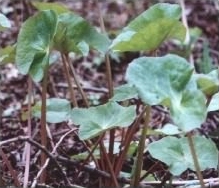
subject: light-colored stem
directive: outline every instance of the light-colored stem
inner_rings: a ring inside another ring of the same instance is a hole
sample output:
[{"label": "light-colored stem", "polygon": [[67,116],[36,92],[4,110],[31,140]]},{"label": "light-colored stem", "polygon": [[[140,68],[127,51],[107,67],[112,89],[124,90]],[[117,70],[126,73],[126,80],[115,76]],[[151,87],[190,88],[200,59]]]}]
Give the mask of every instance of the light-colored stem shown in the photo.
[{"label": "light-colored stem", "polygon": [[[111,65],[108,52],[105,55],[106,74],[108,86],[109,96],[107,97],[111,98],[113,95],[113,83],[112,78]],[[113,130],[110,130],[110,134],[109,149],[109,157],[114,164],[114,160],[113,153],[114,147],[115,133],[115,129],[111,129]],[[99,17],[100,26],[103,33],[106,33],[105,25],[104,23],[103,16],[101,10],[100,4],[99,4],[98,0],[95,0],[95,1],[97,4],[98,11]]]},{"label": "light-colored stem", "polygon": [[69,73],[67,64],[64,54],[61,54],[61,56],[63,64],[64,69],[64,73],[66,76],[66,77],[68,84],[70,93],[71,99],[72,102],[74,107],[78,107],[77,101],[75,97],[74,89],[72,85],[70,75]]},{"label": "light-colored stem", "polygon": [[80,92],[83,99],[85,103],[86,107],[89,107],[89,103],[87,99],[86,95],[78,79],[74,68],[71,62],[70,61],[69,56],[67,55],[65,55],[66,60],[71,70],[75,83],[76,84],[79,91]]},{"label": "light-colored stem", "polygon": [[[23,188],[27,188],[28,186],[29,175],[30,159],[30,153],[31,145],[27,142],[25,142],[25,166],[24,179]],[[32,102],[32,81],[30,77],[28,77],[28,131],[27,136],[30,137],[31,137],[31,110],[32,104],[31,106]]]},{"label": "light-colored stem", "polygon": [[[48,69],[49,65],[47,64],[46,68],[45,66],[43,81],[42,86],[42,97],[41,114],[41,118],[40,122],[41,126],[40,130],[41,138],[41,143],[46,149],[47,147],[47,139],[46,122],[46,105],[47,85]],[[40,177],[40,183],[45,183],[46,177],[46,170],[44,170]],[[41,154],[41,166],[43,166],[46,160],[46,155],[43,151]]]},{"label": "light-colored stem", "polygon": [[204,188],[205,188],[205,183],[204,185],[203,177],[201,173],[200,166],[198,160],[197,154],[196,154],[194,145],[192,137],[192,134],[190,133],[188,133],[187,136],[190,149],[192,157],[193,157],[194,164],[198,178],[200,182],[201,187]]},{"label": "light-colored stem", "polygon": [[146,135],[150,119],[151,106],[147,105],[149,106],[146,106],[146,111],[144,117],[145,122],[144,123],[144,127],[143,127],[140,139],[138,150],[138,154],[136,160],[134,169],[133,178],[131,182],[131,187],[138,187],[139,185],[142,168],[143,162],[143,155],[145,147],[145,145]]}]

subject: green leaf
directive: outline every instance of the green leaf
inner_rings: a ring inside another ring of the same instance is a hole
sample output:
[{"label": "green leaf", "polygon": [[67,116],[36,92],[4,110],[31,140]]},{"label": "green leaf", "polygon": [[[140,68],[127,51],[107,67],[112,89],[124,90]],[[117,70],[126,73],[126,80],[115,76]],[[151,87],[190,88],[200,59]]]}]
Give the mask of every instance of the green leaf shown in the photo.
[{"label": "green leaf", "polygon": [[169,54],[162,57],[141,57],[134,60],[130,63],[127,69],[126,76],[126,80],[127,78],[129,84],[134,85],[137,89],[141,99],[147,104],[151,105],[155,105],[163,103],[166,100],[176,96],[178,93],[184,89],[190,78],[193,70],[192,66],[183,58],[176,55]]},{"label": "green leaf", "polygon": [[100,33],[84,19],[81,17],[73,13],[68,12],[70,13],[66,13],[59,15],[59,22],[57,32],[55,38],[55,48],[60,51],[64,53],[72,52],[79,53],[84,55],[88,54],[89,46],[103,53],[105,53],[108,49],[110,42],[110,40],[104,35]]},{"label": "green leaf", "polygon": [[158,129],[155,129],[154,131],[165,134],[166,135],[174,135],[182,133],[177,127],[178,126],[176,126],[172,124],[169,123],[165,124],[162,128]]},{"label": "green leaf", "polygon": [[128,84],[123,84],[125,85],[122,85],[114,89],[114,96],[109,100],[114,101],[124,101],[132,98],[136,98],[138,93],[137,92],[136,88],[135,87]]},{"label": "green leaf", "polygon": [[[190,169],[195,171],[195,166],[194,168],[193,159],[190,150],[188,142],[188,139],[185,137],[181,138],[177,138],[168,136],[158,141],[152,142],[154,143],[149,144],[148,149],[148,150],[154,159],[155,158],[163,162],[169,166],[169,168],[170,172],[174,175],[179,175],[189,168]],[[214,168],[216,169],[218,162],[218,152],[217,147],[216,147],[214,142],[213,142],[209,139],[200,136],[196,136],[192,138],[195,146],[195,150],[198,157],[199,164],[202,171],[208,168]]]},{"label": "green leaf", "polygon": [[202,123],[204,123],[205,120],[207,115],[206,101],[205,97],[201,91],[196,88],[190,89],[192,88],[186,88],[181,94],[178,98],[172,100],[172,105],[170,109],[170,114],[172,118],[174,123],[184,132],[188,132],[196,128],[200,128]]},{"label": "green leaf", "polygon": [[209,105],[207,109],[208,112],[212,111],[216,111],[219,110],[219,92],[213,95]]},{"label": "green leaf", "polygon": [[217,69],[214,70],[207,74],[196,74],[193,76],[196,81],[197,81],[198,87],[198,88],[202,90],[202,91],[205,95],[210,96],[214,94],[219,91],[219,74]]},{"label": "green leaf", "polygon": [[19,71],[23,74],[30,74],[32,78],[36,81],[40,81],[43,77],[43,73],[45,68],[49,62],[49,57],[50,51],[52,47],[53,42],[53,38],[55,34],[57,25],[57,16],[54,11],[46,10],[47,11],[42,11],[35,15],[36,16],[31,17],[25,21],[20,30],[18,37],[16,53],[16,64]]},{"label": "green leaf", "polygon": [[9,20],[5,15],[0,13],[0,31],[3,31],[8,28],[11,28],[11,24]]},{"label": "green leaf", "polygon": [[91,107],[87,109],[79,108],[75,108],[73,109],[71,114],[71,118],[74,124],[79,125],[80,125],[79,131],[79,135],[80,139],[84,140],[92,138],[106,131],[115,127],[126,127],[130,125],[134,120],[136,116],[135,110],[134,106],[127,107],[123,107],[118,104],[114,102],[110,102],[96,107]]},{"label": "green leaf", "polygon": [[46,10],[52,10],[58,14],[67,13],[65,12],[70,12],[70,10],[63,4],[59,3],[55,2],[57,3],[51,2],[53,3],[47,2],[31,2],[35,8],[36,6],[36,8],[41,11]]},{"label": "green leaf", "polygon": [[[46,104],[47,104],[46,111],[46,118],[47,122],[52,123],[59,123],[65,121],[66,121],[69,119],[69,115],[71,111],[71,106],[69,101],[64,99],[54,98],[49,98],[51,99],[47,99]],[[35,105],[32,109],[33,116],[40,118],[41,116],[41,101],[40,101],[35,104]]]},{"label": "green leaf", "polygon": [[178,21],[181,14],[181,10],[179,5],[170,4],[164,3],[159,3],[151,7],[136,18],[125,27],[121,33],[114,39],[112,45],[109,47],[115,51],[127,51],[154,50],[158,48],[164,41],[171,38],[181,40],[179,41],[184,41],[186,30],[182,23]]},{"label": "green leaf", "polygon": [[8,46],[4,48],[0,49],[0,65],[3,65],[9,63],[14,63],[15,61],[16,45],[12,45],[14,46]]},{"label": "green leaf", "polygon": [[163,105],[169,107],[171,116],[173,119],[175,125],[179,127],[182,131],[186,132],[196,128],[200,127],[206,117],[205,98],[201,91],[197,89],[195,81],[190,81],[193,70],[193,68],[185,59],[178,56],[170,54],[162,57],[143,57],[133,60],[128,66],[126,74],[126,78],[129,84],[134,85],[138,92],[139,96],[144,103],[151,105]]}]

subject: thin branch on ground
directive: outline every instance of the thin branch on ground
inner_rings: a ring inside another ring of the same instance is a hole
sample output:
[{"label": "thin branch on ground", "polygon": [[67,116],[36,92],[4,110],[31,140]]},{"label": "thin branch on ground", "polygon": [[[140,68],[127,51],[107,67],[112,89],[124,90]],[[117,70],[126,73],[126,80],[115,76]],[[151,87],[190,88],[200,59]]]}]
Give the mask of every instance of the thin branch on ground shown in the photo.
[{"label": "thin branch on ground", "polygon": [[[34,188],[36,186],[37,182],[37,180],[40,176],[43,171],[48,165],[51,158],[47,158],[47,159],[44,164],[41,168],[36,177],[35,177],[31,187]],[[60,145],[62,141],[63,141],[65,137],[74,131],[76,130],[74,129],[73,129],[69,131],[62,136],[59,140],[54,147],[52,152],[51,153],[53,156],[56,153],[57,149]],[[71,184],[66,175],[63,171],[61,167],[60,167],[58,163],[55,164],[57,165],[59,169],[61,174],[63,175],[65,183],[68,185],[72,185]]]}]

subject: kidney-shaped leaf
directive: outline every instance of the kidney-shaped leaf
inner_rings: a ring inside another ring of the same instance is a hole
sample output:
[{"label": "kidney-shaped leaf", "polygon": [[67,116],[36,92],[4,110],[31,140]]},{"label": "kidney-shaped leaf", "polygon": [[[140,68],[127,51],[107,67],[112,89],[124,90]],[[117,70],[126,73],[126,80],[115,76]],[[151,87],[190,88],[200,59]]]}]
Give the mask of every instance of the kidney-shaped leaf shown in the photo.
[{"label": "kidney-shaped leaf", "polygon": [[174,97],[181,91],[184,89],[190,78],[193,70],[192,66],[183,58],[176,55],[169,54],[162,57],[141,57],[134,60],[130,63],[127,69],[126,76],[128,83],[133,84],[137,89],[139,93],[142,100],[146,103],[150,105],[156,105],[161,103],[167,99]]},{"label": "kidney-shaped leaf", "polygon": [[184,59],[176,55],[171,54],[161,57],[143,57],[136,59],[130,63],[127,69],[126,76],[129,84],[133,84],[137,88],[139,96],[144,103],[151,105],[156,105],[161,104],[166,106],[170,108],[171,115],[174,121],[174,124],[178,126],[182,130],[186,132],[201,126],[201,124],[205,119],[206,115],[205,98],[201,91],[197,89],[196,83],[190,81],[191,76],[193,69],[191,65]]},{"label": "kidney-shaped leaf", "polygon": [[106,52],[109,46],[110,42],[110,41],[107,36],[104,35],[100,33],[84,19],[81,17],[73,13],[68,12],[70,13],[66,13],[59,15],[59,22],[56,36],[55,37],[55,48],[65,53],[71,52],[80,53],[84,55],[86,55],[88,50],[89,50],[89,46],[101,52]]},{"label": "kidney-shaped leaf", "polygon": [[0,31],[4,31],[6,28],[10,28],[11,26],[11,24],[7,17],[3,14],[0,13]]},{"label": "kidney-shaped leaf", "polygon": [[75,124],[80,125],[79,132],[79,136],[81,140],[89,139],[98,135],[107,130],[111,129],[115,127],[126,127],[130,125],[134,120],[136,116],[135,110],[134,106],[127,107],[123,107],[118,104],[114,102],[110,102],[96,107],[91,107],[87,109],[75,108],[72,110],[71,117],[72,120]]},{"label": "kidney-shaped leaf", "polygon": [[127,25],[124,29],[114,40],[110,48],[116,51],[131,51],[150,50],[154,50],[159,47],[162,42],[168,39],[173,38],[178,40],[183,41],[185,37],[186,31],[182,23],[178,21],[181,14],[181,10],[179,5],[170,4],[166,3],[159,3],[151,7],[136,18]]},{"label": "kidney-shaped leaf", "polygon": [[[46,105],[47,103],[46,112],[46,118],[47,122],[52,123],[59,123],[65,121],[66,121],[70,118],[69,117],[71,110],[71,106],[69,101],[65,99],[53,98],[49,98],[51,99],[47,99]],[[40,118],[41,116],[41,100],[40,102],[36,103],[32,110],[34,116]]]},{"label": "kidney-shaped leaf", "polygon": [[[154,142],[150,144],[149,143],[148,150],[152,156],[153,157],[163,162],[169,166],[170,172],[174,175],[179,175],[189,168],[190,169],[195,171],[193,160],[188,142],[188,139],[184,137],[179,139],[174,137],[169,136],[157,141]],[[198,157],[199,164],[202,171],[206,169],[207,168],[216,168],[218,163],[218,152],[217,148],[214,143],[209,139],[200,136],[196,136],[192,138],[195,146],[195,150]]]},{"label": "kidney-shaped leaf", "polygon": [[57,16],[55,12],[50,10],[46,10],[40,12],[36,15],[32,17],[25,21],[20,30],[18,37],[16,52],[16,64],[19,70],[23,74],[29,73],[35,81],[40,81],[43,77],[44,68],[47,66],[49,59],[50,48],[53,43],[52,42],[54,36],[56,31],[57,23]]}]

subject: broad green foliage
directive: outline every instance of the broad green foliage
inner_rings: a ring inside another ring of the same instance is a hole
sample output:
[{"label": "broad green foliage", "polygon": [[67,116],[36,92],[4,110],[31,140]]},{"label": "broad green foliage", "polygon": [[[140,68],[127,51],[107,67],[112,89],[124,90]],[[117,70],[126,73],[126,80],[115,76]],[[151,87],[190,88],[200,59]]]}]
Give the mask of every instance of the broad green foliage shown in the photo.
[{"label": "broad green foliage", "polygon": [[165,3],[159,3],[151,7],[136,18],[131,22],[123,30],[114,40],[110,48],[116,51],[131,51],[150,50],[154,50],[158,48],[161,44],[164,41],[171,38],[177,39],[183,41],[185,37],[186,31],[183,25],[178,20],[181,14],[181,10],[179,5],[173,5]]},{"label": "broad green foliage", "polygon": [[192,66],[184,59],[176,55],[171,54],[161,57],[143,57],[136,59],[130,63],[127,69],[126,76],[128,83],[133,85],[137,88],[139,96],[144,103],[151,105],[156,105],[161,104],[166,106],[170,108],[170,112],[174,122],[182,131],[186,132],[196,128],[200,127],[201,123],[205,120],[206,115],[205,98],[201,91],[196,88],[196,83],[190,81],[193,70]]},{"label": "broad green foliage", "polygon": [[39,81],[43,78],[44,68],[48,65],[49,61],[49,56],[50,52],[53,42],[53,38],[55,34],[57,25],[57,16],[54,11],[46,10],[47,11],[42,11],[25,21],[20,30],[18,37],[16,53],[16,64],[19,70],[23,74],[27,74],[28,72],[35,81]]},{"label": "broad green foliage", "polygon": [[209,105],[207,109],[208,112],[213,111],[219,110],[219,92],[213,95]]},{"label": "broad green foliage", "polygon": [[126,127],[130,125],[134,120],[136,116],[135,111],[135,107],[133,106],[127,107],[123,107],[118,104],[114,102],[110,102],[96,107],[91,107],[87,109],[79,108],[75,108],[72,110],[71,117],[72,121],[77,125],[80,125],[79,131],[79,135],[80,139],[84,140],[89,139],[98,135],[110,129],[117,127]]},{"label": "broad green foliage", "polygon": [[129,84],[125,84],[123,85],[122,85],[114,89],[114,96],[109,100],[116,101],[124,101],[132,98],[136,98],[137,96],[137,91],[135,87],[133,86],[127,85]]},{"label": "broad green foliage", "polygon": [[194,78],[197,82],[198,86],[202,91],[204,93],[208,96],[210,96],[219,91],[219,74],[217,69],[214,70],[207,74],[194,74],[193,76]]},{"label": "broad green foliage", "polygon": [[7,17],[3,14],[0,13],[0,31],[4,31],[6,29],[11,27],[11,24]]},{"label": "broad green foliage", "polygon": [[[194,170],[195,170],[193,160],[188,142],[188,140],[186,137],[180,138],[179,139],[175,137],[168,136],[158,141],[152,143],[148,145],[148,150],[153,157],[163,162],[169,166],[169,168],[170,172],[174,175],[179,175],[189,168],[189,169]],[[193,140],[198,158],[199,164],[202,171],[206,169],[207,168],[216,168],[218,163],[218,152],[216,147],[214,143],[210,140],[200,136],[194,136]]]},{"label": "broad green foliage", "polygon": [[[52,123],[59,123],[65,121],[66,121],[70,118],[69,117],[71,110],[71,106],[69,101],[65,99],[53,98],[49,98],[51,99],[47,99],[46,105],[47,104],[46,110],[47,110],[46,114],[46,118],[47,122]],[[33,116],[40,118],[41,116],[41,101],[37,103],[36,103],[34,107],[32,109]]]},{"label": "broad green foliage", "polygon": [[9,63],[13,63],[15,61],[15,57],[16,45],[12,45],[14,46],[8,46],[4,48],[0,49],[0,65],[3,65]]},{"label": "broad green foliage", "polygon": [[172,105],[170,109],[170,113],[172,118],[174,122],[182,131],[187,132],[188,132],[196,128],[200,128],[202,123],[205,121],[207,115],[207,111],[205,103],[206,102],[205,97],[201,91],[199,90],[194,86],[194,88],[190,88],[188,87],[183,91],[181,93],[178,97],[172,100]]},{"label": "broad green foliage", "polygon": [[64,4],[59,3],[41,2],[31,2],[35,8],[36,6],[36,8],[41,11],[46,10],[52,10],[58,14],[67,13],[65,12],[70,12],[70,11],[66,6],[65,8]]},{"label": "broad green foliage", "polygon": [[70,13],[66,13],[59,15],[59,22],[57,31],[54,42],[55,46],[56,49],[64,53],[73,52],[82,54],[86,56],[89,50],[89,46],[101,52],[106,52],[110,43],[110,40],[104,35],[100,33],[92,26],[85,20],[81,17],[73,13],[68,12]]},{"label": "broad green foliage", "polygon": [[167,104],[171,105],[169,99],[175,97],[176,99],[176,95],[185,88],[192,74],[193,68],[185,59],[180,57],[176,55],[169,54],[162,57],[141,57],[134,60],[130,63],[127,69],[126,76],[128,83],[134,85],[137,89],[142,100],[147,104],[152,105],[156,105],[168,101]]}]

